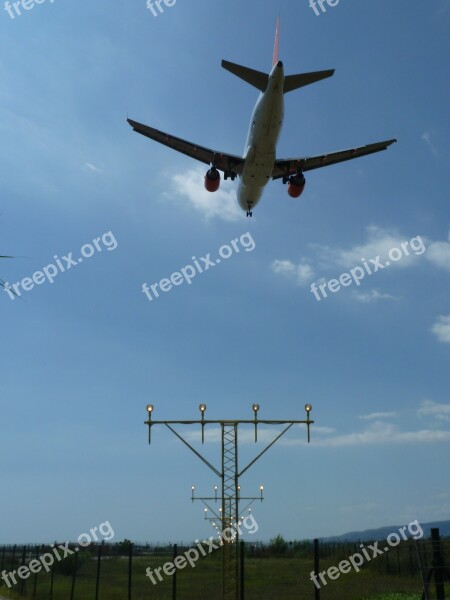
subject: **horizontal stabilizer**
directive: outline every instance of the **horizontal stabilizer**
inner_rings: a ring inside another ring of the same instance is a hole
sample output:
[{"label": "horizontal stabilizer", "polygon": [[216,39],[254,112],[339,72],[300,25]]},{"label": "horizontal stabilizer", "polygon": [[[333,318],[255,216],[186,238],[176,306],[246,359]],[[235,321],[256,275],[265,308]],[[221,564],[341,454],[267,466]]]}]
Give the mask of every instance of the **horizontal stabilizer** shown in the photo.
[{"label": "horizontal stabilizer", "polygon": [[223,59],[221,64],[223,68],[229,71],[235,75],[258,89],[263,92],[265,91],[268,83],[269,75],[259,71],[246,67],[224,60]]},{"label": "horizontal stabilizer", "polygon": [[328,70],[299,74],[289,75],[285,77],[284,88],[284,94],[294,90],[299,88],[316,82],[329,77],[333,75],[335,71],[334,69]]}]

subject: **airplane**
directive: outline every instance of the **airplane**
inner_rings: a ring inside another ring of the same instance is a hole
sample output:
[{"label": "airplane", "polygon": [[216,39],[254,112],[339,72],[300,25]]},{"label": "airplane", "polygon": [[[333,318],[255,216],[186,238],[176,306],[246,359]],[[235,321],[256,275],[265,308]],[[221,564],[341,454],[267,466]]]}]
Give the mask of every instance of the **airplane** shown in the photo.
[{"label": "airplane", "polygon": [[229,177],[233,182],[238,177],[237,199],[241,208],[251,217],[253,209],[259,201],[266,185],[270,179],[275,180],[281,179],[284,184],[288,184],[287,189],[289,196],[299,198],[305,187],[305,172],[385,150],[397,140],[393,139],[350,149],[316,156],[282,159],[276,158],[276,148],[284,117],[284,94],[332,76],[336,70],[326,70],[285,76],[283,62],[278,58],[279,46],[280,18],[278,18],[276,29],[272,68],[268,74],[224,60],[221,64],[223,68],[260,90],[260,95],[254,108],[242,157],[207,148],[176,137],[130,119],[126,119],[133,130],[149,138],[208,165],[208,170],[204,178],[204,186],[208,192],[216,192],[220,187],[222,171],[226,181]]}]

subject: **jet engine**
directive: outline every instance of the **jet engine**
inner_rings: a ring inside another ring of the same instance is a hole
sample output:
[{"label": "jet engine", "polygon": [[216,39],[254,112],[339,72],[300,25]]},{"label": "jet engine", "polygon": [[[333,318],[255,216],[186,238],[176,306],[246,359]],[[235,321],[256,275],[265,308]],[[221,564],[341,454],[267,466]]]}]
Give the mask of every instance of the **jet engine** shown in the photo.
[{"label": "jet engine", "polygon": [[290,177],[288,181],[288,194],[293,198],[299,198],[302,193],[304,189],[306,181],[303,173],[298,173]]},{"label": "jet engine", "polygon": [[206,190],[210,192],[215,192],[219,189],[221,180],[221,176],[219,171],[214,167],[210,168],[205,175],[204,181],[204,185]]}]

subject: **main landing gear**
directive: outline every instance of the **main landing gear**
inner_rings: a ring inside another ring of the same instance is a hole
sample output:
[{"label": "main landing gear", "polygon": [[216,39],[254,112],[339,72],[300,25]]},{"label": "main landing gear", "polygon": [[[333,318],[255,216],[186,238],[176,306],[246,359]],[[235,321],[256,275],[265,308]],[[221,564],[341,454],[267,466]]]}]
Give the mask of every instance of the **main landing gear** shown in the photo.
[{"label": "main landing gear", "polygon": [[252,217],[252,211],[250,210],[248,210],[246,214],[247,217]]}]

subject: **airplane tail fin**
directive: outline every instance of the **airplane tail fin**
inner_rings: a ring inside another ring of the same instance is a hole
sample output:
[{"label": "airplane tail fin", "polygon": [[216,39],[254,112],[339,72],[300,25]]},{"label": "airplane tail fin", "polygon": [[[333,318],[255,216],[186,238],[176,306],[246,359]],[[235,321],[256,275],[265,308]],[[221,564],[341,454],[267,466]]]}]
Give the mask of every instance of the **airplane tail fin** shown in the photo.
[{"label": "airplane tail fin", "polygon": [[[234,63],[222,59],[222,67],[258,89],[262,92],[266,90],[269,79],[269,75],[265,73]],[[275,41],[273,53],[273,66],[278,63],[280,21],[280,17],[278,17],[275,35]]]},{"label": "airplane tail fin", "polygon": [[335,70],[333,68],[332,70],[328,70],[299,74],[289,75],[285,77],[284,86],[284,94],[299,88],[316,82],[326,78],[330,77],[334,74]]},{"label": "airplane tail fin", "polygon": [[[234,63],[222,59],[222,67],[263,92],[266,90],[269,78],[268,74]],[[285,77],[283,90],[285,94],[289,92],[316,82],[334,75],[334,69],[328,70],[306,73],[290,75]]]},{"label": "airplane tail fin", "polygon": [[[230,72],[263,92],[266,90],[269,79],[269,75],[265,73],[228,61],[222,60],[222,67]],[[284,82],[283,93],[285,94],[289,92],[308,85],[329,77],[333,75],[335,71],[331,70],[318,71],[308,73],[296,74],[285,76]],[[280,16],[277,21],[273,54],[273,66],[277,65],[279,61],[279,45],[280,23]]]},{"label": "airplane tail fin", "polygon": [[222,67],[248,83],[252,85],[261,91],[264,92],[267,86],[269,75],[259,71],[246,67],[224,60],[222,60]]},{"label": "airplane tail fin", "polygon": [[278,17],[277,21],[275,37],[272,66],[274,66],[278,63],[279,59],[279,42],[280,22],[280,17]]}]

